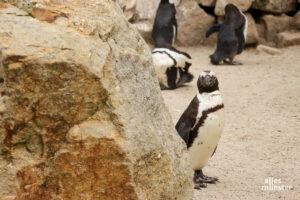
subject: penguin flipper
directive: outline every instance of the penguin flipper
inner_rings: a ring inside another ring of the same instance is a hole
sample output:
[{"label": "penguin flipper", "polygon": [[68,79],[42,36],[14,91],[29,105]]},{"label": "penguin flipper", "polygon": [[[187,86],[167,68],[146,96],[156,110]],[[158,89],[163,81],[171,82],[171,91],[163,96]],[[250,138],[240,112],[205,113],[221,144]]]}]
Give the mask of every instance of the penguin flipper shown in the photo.
[{"label": "penguin flipper", "polygon": [[177,132],[178,132],[181,138],[185,141],[186,145],[188,145],[190,131],[192,127],[191,126],[189,123],[183,122],[181,123],[176,125]]},{"label": "penguin flipper", "polygon": [[210,36],[212,33],[217,32],[220,30],[221,25],[219,24],[215,24],[213,25],[207,30],[206,34],[206,38]]},{"label": "penguin flipper", "polygon": [[236,35],[238,39],[238,47],[237,54],[241,54],[245,46],[245,39],[244,34],[242,28],[236,30]]},{"label": "penguin flipper", "polygon": [[191,131],[194,126],[196,122],[196,120],[197,112],[196,113],[195,110],[197,111],[198,110],[199,101],[196,95],[188,107],[184,112],[178,121],[175,127],[177,131],[180,136],[185,142],[188,148],[189,144],[190,136]]}]

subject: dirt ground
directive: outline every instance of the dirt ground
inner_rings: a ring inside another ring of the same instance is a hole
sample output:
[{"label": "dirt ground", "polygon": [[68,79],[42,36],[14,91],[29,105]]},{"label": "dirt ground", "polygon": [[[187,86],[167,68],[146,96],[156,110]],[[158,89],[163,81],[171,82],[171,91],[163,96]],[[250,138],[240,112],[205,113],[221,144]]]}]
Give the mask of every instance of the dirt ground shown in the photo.
[{"label": "dirt ground", "polygon": [[[224,131],[215,154],[204,169],[206,175],[218,177],[220,181],[216,184],[195,192],[195,199],[223,199],[227,200],[242,199],[262,199],[271,200],[276,199],[299,200],[300,196],[300,45],[282,49],[282,54],[273,56],[265,53],[259,53],[254,49],[247,49],[241,55],[237,56],[235,60],[244,64],[237,66],[224,65],[220,66],[211,66],[208,57],[215,49],[204,47],[186,48],[178,48],[191,54],[193,61],[191,72],[195,75],[195,79],[184,87],[169,91],[162,92],[164,98],[173,118],[175,124],[192,99],[197,94],[196,81],[201,71],[208,69],[212,70],[217,74],[226,112],[226,123]],[[262,190],[262,186],[269,186],[272,182],[265,183],[265,179],[270,177],[281,180],[273,184],[277,186],[283,185],[292,186],[294,190],[278,191]]]}]

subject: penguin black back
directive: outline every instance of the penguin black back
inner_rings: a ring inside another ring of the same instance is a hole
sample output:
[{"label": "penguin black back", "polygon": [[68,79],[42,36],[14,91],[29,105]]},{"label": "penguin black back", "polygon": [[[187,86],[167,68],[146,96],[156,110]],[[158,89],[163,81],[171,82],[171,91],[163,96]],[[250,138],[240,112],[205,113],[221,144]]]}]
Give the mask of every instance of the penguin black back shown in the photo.
[{"label": "penguin black back", "polygon": [[245,19],[238,8],[232,4],[228,4],[225,8],[225,18],[223,24],[231,24],[235,30],[236,29],[242,28],[245,23]]},{"label": "penguin black back", "polygon": [[177,35],[177,29],[176,10],[175,6],[173,3],[169,3],[169,0],[161,0],[156,14],[155,21],[153,27],[152,36],[155,42],[155,47],[158,47],[162,45],[167,44],[172,45]]},{"label": "penguin black back", "polygon": [[206,37],[208,37],[215,32],[219,32],[218,35],[217,50],[210,56],[211,60],[211,63],[217,65],[222,61],[230,64],[234,64],[233,60],[236,54],[240,54],[243,50],[245,45],[245,38],[244,31],[246,24],[247,18],[236,6],[232,4],[228,4],[225,8],[225,18],[223,24],[216,24],[209,28],[206,33]]}]

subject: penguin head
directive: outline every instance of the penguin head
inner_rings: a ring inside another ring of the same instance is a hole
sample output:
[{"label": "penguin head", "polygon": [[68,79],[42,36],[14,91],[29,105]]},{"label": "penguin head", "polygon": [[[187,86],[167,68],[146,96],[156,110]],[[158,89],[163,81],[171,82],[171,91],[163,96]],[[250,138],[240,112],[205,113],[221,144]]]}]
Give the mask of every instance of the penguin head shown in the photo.
[{"label": "penguin head", "polygon": [[194,77],[191,73],[188,72],[188,70],[180,68],[178,68],[179,72],[179,78],[176,84],[178,87],[184,84],[184,83],[188,83],[192,81]]},{"label": "penguin head", "polygon": [[234,4],[227,4],[225,7],[225,13],[227,14],[231,12],[239,12],[238,6],[237,8]]},{"label": "penguin head", "polygon": [[245,22],[245,18],[244,16],[238,7],[233,4],[227,4],[225,8],[225,17],[224,22],[225,24],[232,23],[233,23],[235,28],[238,28],[242,26]]},{"label": "penguin head", "polygon": [[200,93],[207,92],[211,92],[215,91],[219,89],[218,84],[218,80],[214,72],[210,71],[203,71],[200,75],[198,79],[197,84],[199,92]]}]

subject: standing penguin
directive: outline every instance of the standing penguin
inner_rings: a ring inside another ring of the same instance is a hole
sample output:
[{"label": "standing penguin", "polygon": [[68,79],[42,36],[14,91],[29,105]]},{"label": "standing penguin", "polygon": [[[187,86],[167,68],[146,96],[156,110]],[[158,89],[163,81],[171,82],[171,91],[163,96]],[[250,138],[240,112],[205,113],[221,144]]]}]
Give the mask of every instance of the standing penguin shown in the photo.
[{"label": "standing penguin", "polygon": [[231,4],[227,4],[225,8],[225,18],[223,24],[216,24],[209,28],[206,33],[206,37],[208,37],[215,32],[219,32],[218,35],[217,48],[214,54],[210,55],[211,63],[217,66],[222,61],[229,64],[239,64],[232,61],[237,54],[241,54],[244,48],[247,35],[248,26],[248,22],[247,18],[235,5]]},{"label": "standing penguin", "polygon": [[216,149],[224,127],[224,106],[218,86],[218,80],[214,72],[208,71],[203,71],[199,77],[197,83],[198,89],[198,93],[191,102],[180,118],[176,125],[176,129],[181,137],[185,142],[187,146],[193,170],[195,171],[194,178],[195,188],[200,190],[200,187],[206,187],[205,183],[214,183],[219,179],[210,177],[204,175],[202,171],[203,168],[214,153]]},{"label": "standing penguin", "polygon": [[174,89],[180,86],[193,80],[193,74],[189,73],[189,69],[191,65],[191,57],[189,54],[180,51],[169,45],[163,45],[159,48],[153,49],[152,54],[153,63],[156,71],[161,89]]},{"label": "standing penguin", "polygon": [[164,45],[168,44],[172,46],[173,42],[174,43],[177,36],[177,29],[176,10],[174,3],[170,3],[169,0],[161,0],[157,11],[153,28],[152,35],[153,40],[154,39],[155,43],[155,47],[161,47],[159,46]]}]

